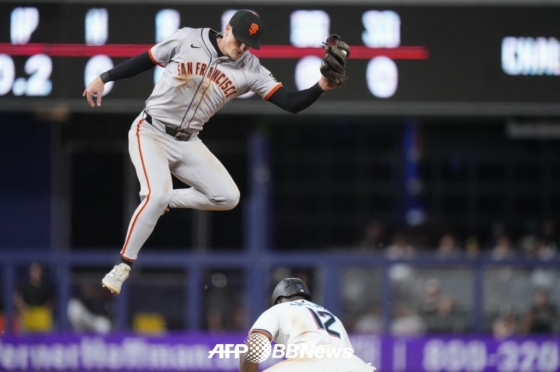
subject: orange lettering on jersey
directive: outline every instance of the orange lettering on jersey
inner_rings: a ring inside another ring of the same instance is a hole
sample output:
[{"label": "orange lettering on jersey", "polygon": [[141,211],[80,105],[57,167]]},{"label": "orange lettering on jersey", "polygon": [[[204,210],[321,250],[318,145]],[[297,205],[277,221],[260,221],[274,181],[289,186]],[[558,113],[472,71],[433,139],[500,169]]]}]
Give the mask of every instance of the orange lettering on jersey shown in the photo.
[{"label": "orange lettering on jersey", "polygon": [[[222,91],[226,98],[232,95],[237,93],[237,90],[233,83],[227,76],[227,75],[217,68],[210,67],[207,74],[207,78],[208,78],[218,86]],[[206,67],[206,64],[202,68],[203,72]]]},{"label": "orange lettering on jersey", "polygon": [[235,86],[231,86],[231,87],[224,91],[224,93],[226,96],[226,98],[228,98],[233,95],[237,93]]},{"label": "orange lettering on jersey", "polygon": [[[226,96],[227,97],[231,96],[232,94],[236,94],[237,92],[237,90],[235,86],[232,81],[228,78],[226,78],[226,80],[220,86],[220,87]],[[232,91],[231,92],[231,93],[228,92]]]},{"label": "orange lettering on jersey", "polygon": [[200,72],[200,68],[202,64],[203,63],[197,62],[196,65],[196,73],[197,75],[201,75]]},{"label": "orange lettering on jersey", "polygon": [[192,62],[191,62],[186,63],[182,62],[177,65],[177,77],[183,79],[189,78],[187,77],[191,75],[192,75]]},{"label": "orange lettering on jersey", "polygon": [[227,79],[220,87],[223,91],[226,91],[233,83],[232,84],[231,80]]},{"label": "orange lettering on jersey", "polygon": [[257,33],[259,28],[257,24],[253,23],[252,23],[249,30],[249,34],[252,35],[256,34]]},{"label": "orange lettering on jersey", "polygon": [[228,82],[229,81],[231,80],[226,76],[223,76],[226,78],[220,82],[220,87],[223,89],[224,84]]},{"label": "orange lettering on jersey", "polygon": [[228,78],[224,75],[226,74],[220,73],[219,77],[215,80],[216,84],[220,85],[221,84],[223,83],[220,81],[222,78],[226,78],[226,79]]},{"label": "orange lettering on jersey", "polygon": [[209,73],[209,77],[210,75],[212,81],[216,82],[217,79],[221,73],[221,71],[217,69],[216,69],[212,72],[211,76]]},{"label": "orange lettering on jersey", "polygon": [[204,76],[206,68],[207,68],[207,64],[205,64],[203,63],[201,67],[200,75],[203,76]]}]

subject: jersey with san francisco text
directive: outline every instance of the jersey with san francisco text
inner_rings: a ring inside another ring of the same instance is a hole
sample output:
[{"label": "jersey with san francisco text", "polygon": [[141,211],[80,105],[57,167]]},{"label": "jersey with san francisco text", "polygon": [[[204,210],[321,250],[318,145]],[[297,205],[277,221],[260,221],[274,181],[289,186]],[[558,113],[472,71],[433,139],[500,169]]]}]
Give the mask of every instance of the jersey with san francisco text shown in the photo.
[{"label": "jersey with san francisco text", "polygon": [[274,305],[260,316],[254,324],[250,332],[257,331],[263,331],[269,334],[274,342],[285,345],[283,346],[305,343],[309,345],[328,345],[341,348],[352,348],[351,344],[346,331],[340,320],[326,309],[321,306],[306,300],[298,300]]},{"label": "jersey with san francisco text", "polygon": [[164,124],[176,126],[187,132],[196,132],[202,130],[204,124],[221,108],[236,97],[251,90],[266,99],[281,86],[267,69],[261,65],[259,59],[249,52],[244,53],[239,59],[233,60],[226,56],[220,56],[210,40],[209,33],[214,31],[208,28],[195,29],[184,27],[168,38],[152,47],[149,52],[153,62],[165,69],[146,102],[146,109],[149,114]]}]

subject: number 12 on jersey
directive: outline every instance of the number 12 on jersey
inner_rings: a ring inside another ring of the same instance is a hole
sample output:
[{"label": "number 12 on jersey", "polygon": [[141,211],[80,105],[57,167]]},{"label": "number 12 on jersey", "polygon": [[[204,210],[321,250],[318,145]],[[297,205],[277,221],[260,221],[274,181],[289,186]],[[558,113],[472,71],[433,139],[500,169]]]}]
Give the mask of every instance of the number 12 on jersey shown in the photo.
[{"label": "number 12 on jersey", "polygon": [[[317,325],[318,329],[324,329],[329,334],[340,339],[340,333],[337,332],[329,328],[336,322],[336,319],[330,312],[326,311],[319,311],[315,312],[313,309],[308,308],[315,321]],[[324,321],[320,318],[326,318]]]}]

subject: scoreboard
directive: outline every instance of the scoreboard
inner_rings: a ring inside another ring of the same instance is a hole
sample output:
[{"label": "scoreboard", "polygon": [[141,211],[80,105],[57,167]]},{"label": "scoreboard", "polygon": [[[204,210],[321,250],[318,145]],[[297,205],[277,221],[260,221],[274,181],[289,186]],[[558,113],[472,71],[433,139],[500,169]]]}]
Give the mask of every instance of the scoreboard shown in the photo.
[{"label": "scoreboard", "polygon": [[[250,8],[260,14],[266,25],[259,51],[251,50],[284,86],[291,90],[307,88],[319,79],[319,67],[323,51],[321,43],[332,33],[338,33],[351,47],[347,86],[324,95],[307,113],[336,112],[343,114],[424,115],[458,114],[463,115],[560,115],[560,29],[557,25],[560,18],[560,7],[434,6],[310,6],[255,5]],[[220,31],[237,9],[227,5],[149,4],[132,5],[104,3],[34,3],[0,3],[0,110],[31,110],[61,105],[75,111],[84,111],[89,109],[81,95],[87,83],[96,76],[128,58],[138,55],[182,27],[210,27]],[[161,73],[161,67],[107,85],[102,110],[139,111]],[[221,112],[240,113],[282,113],[273,105],[262,103],[259,96],[248,94],[227,105]]]}]

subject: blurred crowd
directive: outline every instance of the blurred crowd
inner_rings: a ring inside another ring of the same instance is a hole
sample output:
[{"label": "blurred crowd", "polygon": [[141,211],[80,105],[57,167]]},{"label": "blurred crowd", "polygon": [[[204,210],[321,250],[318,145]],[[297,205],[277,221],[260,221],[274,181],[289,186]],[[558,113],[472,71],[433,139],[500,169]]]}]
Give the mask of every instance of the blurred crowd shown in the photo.
[{"label": "blurred crowd", "polygon": [[451,228],[440,231],[435,231],[425,226],[418,226],[405,229],[391,228],[378,221],[371,221],[365,226],[362,238],[355,245],[354,251],[358,253],[373,253],[382,254],[391,259],[408,259],[427,255],[442,259],[450,259],[465,258],[472,259],[485,257],[494,260],[502,260],[520,258],[549,260],[557,256],[560,238],[555,221],[545,220],[539,223],[532,224],[522,231],[515,229],[510,230],[502,224],[496,223],[489,233],[484,234],[484,238],[471,234],[463,234],[456,232]]},{"label": "blurred crowd", "polygon": [[[55,315],[56,291],[50,280],[46,269],[40,262],[33,262],[27,268],[27,272],[23,279],[19,282],[15,291],[13,300],[16,313],[12,329],[16,334],[47,333],[58,329]],[[112,327],[111,319],[112,315],[112,299],[108,292],[100,286],[96,283],[86,283],[77,287],[67,305],[67,315],[70,326],[73,331],[105,334],[109,332]]]},{"label": "blurred crowd", "polygon": [[[472,331],[471,322],[471,312],[460,307],[454,298],[459,294],[442,293],[437,281],[431,281],[426,290],[425,297],[421,303],[414,305],[403,302],[394,304],[390,322],[389,333],[398,336],[418,336],[428,334],[467,334]],[[560,333],[560,311],[557,305],[551,301],[548,289],[538,288],[534,292],[534,298],[529,299],[529,306],[525,306],[523,310],[517,310],[514,306],[506,305],[496,314],[491,316],[489,328],[484,331],[498,338],[505,338],[514,336],[535,335],[555,335]],[[382,311],[377,303],[369,306],[365,312],[349,323],[351,332],[382,334],[384,331]]]},{"label": "blurred crowd", "polygon": [[[386,316],[380,302],[382,281],[379,268],[350,268],[341,287],[342,308],[340,316],[350,332],[409,336],[428,334],[465,334],[473,332],[473,270],[460,270],[461,263],[479,259],[501,262],[518,259],[547,261],[558,257],[559,235],[553,221],[543,221],[532,229],[512,231],[497,223],[485,239],[448,230],[434,233],[427,229],[413,228],[406,230],[392,229],[377,221],[372,221],[365,226],[363,236],[347,252],[379,255],[390,260],[398,260],[389,269],[391,292],[390,315]],[[560,273],[557,269],[516,271],[514,266],[500,265],[484,274],[484,332],[493,334],[497,338],[534,334],[560,334],[560,312],[558,308]],[[211,332],[244,331],[248,328],[248,314],[243,293],[245,284],[243,272],[239,270],[216,272],[210,270],[205,274],[204,329]],[[54,312],[57,293],[47,279],[45,269],[40,263],[32,263],[27,269],[25,277],[19,282],[13,299],[17,315],[15,330],[20,333],[49,332],[56,328]],[[75,332],[107,333],[112,330],[114,298],[96,282],[75,285],[67,309],[68,323]],[[314,291],[317,273],[313,269],[277,267],[271,274],[271,288],[280,279],[290,276],[301,277]],[[453,265],[422,269],[406,262],[407,260],[428,257],[440,260],[453,260]],[[154,326],[154,318],[147,317],[148,326],[140,329],[158,329],[165,332],[166,320],[161,320],[159,326]],[[324,299],[314,298],[319,304]]]},{"label": "blurred crowd", "polygon": [[[404,230],[391,228],[378,221],[371,221],[365,226],[362,238],[355,245],[354,254],[378,254],[390,260],[400,260],[400,263],[393,264],[389,270],[393,295],[392,312],[389,323],[390,334],[406,336],[413,335],[448,333],[459,334],[472,332],[472,304],[465,305],[465,299],[471,296],[461,284],[461,274],[449,269],[438,278],[430,278],[429,270],[424,270],[424,276],[411,265],[406,265],[406,260],[430,257],[442,260],[453,260],[455,264],[477,259],[501,262],[509,260],[538,260],[547,261],[558,257],[559,235],[555,223],[548,219],[525,228],[509,231],[503,224],[495,224],[484,238],[469,234],[460,234],[451,229],[435,232],[425,227],[414,227]],[[500,338],[518,335],[539,334],[560,334],[560,312],[550,293],[558,294],[558,270],[529,270],[525,272],[518,272],[507,266],[500,266],[494,273],[504,287],[510,287],[511,293],[504,294],[505,301],[498,310],[486,305],[484,312],[484,331]],[[351,274],[345,286],[355,293],[346,295],[348,319],[352,332],[383,333],[384,329],[382,309],[376,299],[365,300],[365,291],[360,292],[356,287],[370,287],[375,282],[371,270]],[[495,281],[493,277],[485,277],[485,286]],[[419,299],[418,292],[423,292],[423,297]],[[499,285],[493,292],[500,291]]]}]

